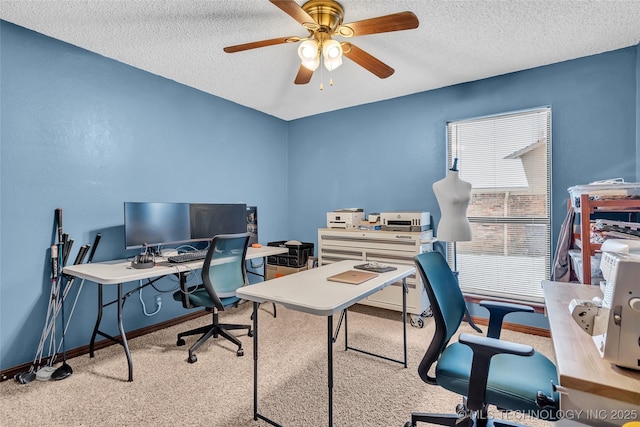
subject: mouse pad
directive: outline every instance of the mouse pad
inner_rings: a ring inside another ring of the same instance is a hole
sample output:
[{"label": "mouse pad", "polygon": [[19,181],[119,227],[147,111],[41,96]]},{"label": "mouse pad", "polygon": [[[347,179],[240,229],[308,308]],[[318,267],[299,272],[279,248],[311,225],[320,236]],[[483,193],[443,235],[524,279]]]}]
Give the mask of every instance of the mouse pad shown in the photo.
[{"label": "mouse pad", "polygon": [[361,271],[353,270],[349,270],[329,277],[326,280],[345,283],[350,284],[360,284],[366,281],[378,276],[378,274],[373,272]]}]

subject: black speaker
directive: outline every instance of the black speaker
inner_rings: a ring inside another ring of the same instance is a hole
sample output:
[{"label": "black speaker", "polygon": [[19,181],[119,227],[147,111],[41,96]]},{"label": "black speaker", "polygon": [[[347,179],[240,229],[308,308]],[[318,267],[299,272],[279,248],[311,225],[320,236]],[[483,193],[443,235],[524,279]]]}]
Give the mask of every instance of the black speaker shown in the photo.
[{"label": "black speaker", "polygon": [[250,245],[255,243],[259,243],[258,236],[258,227],[257,206],[247,206],[246,213],[247,211],[247,232],[250,233],[249,244]]}]

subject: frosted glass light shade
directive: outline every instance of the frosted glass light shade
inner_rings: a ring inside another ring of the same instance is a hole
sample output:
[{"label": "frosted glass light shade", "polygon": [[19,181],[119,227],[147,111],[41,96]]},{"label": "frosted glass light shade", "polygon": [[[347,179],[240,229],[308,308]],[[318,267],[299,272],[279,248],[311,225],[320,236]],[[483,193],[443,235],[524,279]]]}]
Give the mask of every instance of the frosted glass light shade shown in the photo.
[{"label": "frosted glass light shade", "polygon": [[317,42],[313,40],[306,40],[300,44],[298,50],[298,54],[301,60],[301,64],[309,70],[314,71],[318,67],[320,63],[319,52],[319,48]]},{"label": "frosted glass light shade", "polygon": [[317,57],[315,59],[311,60],[305,60],[301,61],[301,65],[308,69],[312,71],[315,71],[318,67],[320,63],[320,59],[321,58]]},{"label": "frosted glass light shade", "polygon": [[325,67],[330,71],[335,69],[342,65],[342,47],[338,41],[334,40],[328,40],[323,43],[323,47],[322,47],[324,63]]}]

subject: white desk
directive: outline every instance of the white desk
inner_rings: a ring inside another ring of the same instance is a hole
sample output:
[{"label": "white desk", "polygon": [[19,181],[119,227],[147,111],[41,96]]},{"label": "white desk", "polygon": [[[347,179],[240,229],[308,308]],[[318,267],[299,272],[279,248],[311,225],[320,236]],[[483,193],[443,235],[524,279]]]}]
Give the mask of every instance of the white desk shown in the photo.
[{"label": "white desk", "polygon": [[[380,274],[376,277],[358,285],[328,281],[327,277],[349,270],[363,261],[346,260],[278,278],[239,289],[237,294],[240,298],[253,301],[254,383],[254,420],[261,419],[276,427],[280,425],[258,412],[258,304],[265,302],[272,302],[281,304],[288,308],[320,316],[328,316],[327,332],[328,336],[328,389],[329,426],[333,426],[333,344],[336,340],[342,321],[345,321],[345,350],[350,349],[400,363],[407,367],[406,302],[407,286],[406,277],[415,273],[415,266],[396,265],[396,270]],[[347,308],[370,295],[389,285],[400,280],[403,282],[403,309],[404,357],[402,361],[392,359],[348,346],[347,335]],[[338,313],[342,313],[334,336],[333,329],[333,316]]]},{"label": "white desk", "polygon": [[[98,284],[98,312],[96,322],[90,343],[90,357],[94,357],[95,339],[98,334],[123,346],[128,362],[128,381],[133,381],[133,365],[122,320],[122,310],[124,302],[128,296],[153,283],[163,277],[170,275],[177,275],[181,281],[186,280],[186,274],[202,268],[204,260],[173,264],[168,264],[161,259],[153,268],[139,269],[131,268],[131,260],[118,260],[95,263],[81,264],[68,266],[63,269],[63,274],[92,281]],[[109,335],[99,330],[102,318],[103,308],[117,302],[117,310],[118,324],[120,335],[119,339]],[[288,252],[287,248],[264,246],[260,248],[247,248],[246,260],[262,258],[265,266],[267,257]],[[118,285],[117,299],[107,303],[103,303],[103,285]],[[148,279],[148,282],[123,295],[123,283]]]}]

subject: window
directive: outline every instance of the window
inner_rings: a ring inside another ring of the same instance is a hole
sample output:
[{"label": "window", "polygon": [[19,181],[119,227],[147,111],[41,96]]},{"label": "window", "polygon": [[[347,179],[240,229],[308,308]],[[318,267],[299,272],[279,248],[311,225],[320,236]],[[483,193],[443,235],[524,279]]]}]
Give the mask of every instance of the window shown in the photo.
[{"label": "window", "polygon": [[467,214],[472,228],[472,241],[448,244],[448,255],[450,263],[457,266],[461,288],[465,294],[472,296],[490,296],[519,301],[543,302],[541,281],[549,278],[550,266],[550,190],[551,108],[536,109],[447,123],[448,166],[457,158],[460,178],[472,184],[471,199]]}]

